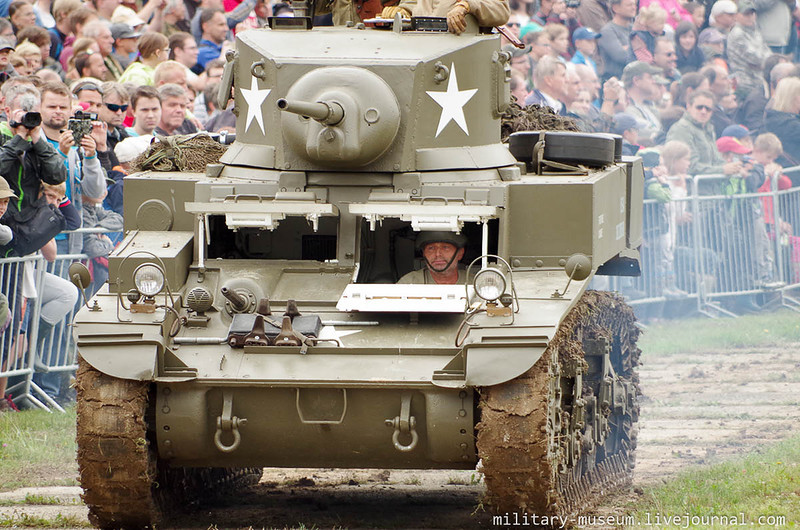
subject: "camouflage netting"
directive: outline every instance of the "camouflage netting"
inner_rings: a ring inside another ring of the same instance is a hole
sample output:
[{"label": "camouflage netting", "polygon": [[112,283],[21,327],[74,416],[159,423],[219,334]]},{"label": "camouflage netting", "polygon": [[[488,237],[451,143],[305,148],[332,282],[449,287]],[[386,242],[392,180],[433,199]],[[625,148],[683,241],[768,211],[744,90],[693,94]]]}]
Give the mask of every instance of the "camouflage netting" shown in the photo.
[{"label": "camouflage netting", "polygon": [[219,163],[221,157],[228,148],[213,139],[208,134],[200,133],[191,135],[162,136],[158,135],[159,142],[155,142],[143,153],[132,162],[133,171],[174,171],[205,172],[207,164]]},{"label": "camouflage netting", "polygon": [[507,142],[509,137],[513,132],[524,131],[549,130],[580,131],[573,119],[559,115],[550,108],[537,105],[531,105],[523,107],[513,101],[501,118],[501,142]]}]

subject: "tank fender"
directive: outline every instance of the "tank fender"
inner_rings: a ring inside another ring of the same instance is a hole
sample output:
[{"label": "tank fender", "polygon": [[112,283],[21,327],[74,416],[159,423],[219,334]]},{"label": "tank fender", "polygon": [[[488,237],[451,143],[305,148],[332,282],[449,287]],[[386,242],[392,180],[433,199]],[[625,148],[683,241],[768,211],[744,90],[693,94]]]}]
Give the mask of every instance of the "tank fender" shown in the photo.
[{"label": "tank fender", "polygon": [[480,343],[470,344],[465,347],[466,367],[465,373],[467,386],[487,386],[496,385],[511,380],[524,373],[536,363],[546,349],[548,342],[547,337],[531,337],[530,341],[505,344],[484,344]]},{"label": "tank fender", "polygon": [[163,351],[164,347],[161,337],[148,329],[134,328],[118,333],[110,333],[82,334],[77,336],[77,346],[80,356],[93,367],[99,371],[110,376],[122,379],[144,381],[153,380],[158,366],[159,353]]}]

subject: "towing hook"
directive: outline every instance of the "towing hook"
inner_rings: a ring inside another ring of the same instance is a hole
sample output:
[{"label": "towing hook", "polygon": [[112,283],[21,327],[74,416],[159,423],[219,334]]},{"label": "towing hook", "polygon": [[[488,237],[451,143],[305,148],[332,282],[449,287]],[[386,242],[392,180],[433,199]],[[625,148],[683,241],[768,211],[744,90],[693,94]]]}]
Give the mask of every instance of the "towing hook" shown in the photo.
[{"label": "towing hook", "polygon": [[[223,401],[222,414],[217,417],[216,426],[216,431],[214,435],[214,444],[222,453],[230,453],[236,450],[239,446],[241,442],[241,435],[238,429],[247,423],[247,418],[240,418],[232,416],[233,398],[232,392],[228,391],[223,391]],[[230,433],[233,437],[233,442],[229,445],[224,444],[222,440],[223,433]]]}]

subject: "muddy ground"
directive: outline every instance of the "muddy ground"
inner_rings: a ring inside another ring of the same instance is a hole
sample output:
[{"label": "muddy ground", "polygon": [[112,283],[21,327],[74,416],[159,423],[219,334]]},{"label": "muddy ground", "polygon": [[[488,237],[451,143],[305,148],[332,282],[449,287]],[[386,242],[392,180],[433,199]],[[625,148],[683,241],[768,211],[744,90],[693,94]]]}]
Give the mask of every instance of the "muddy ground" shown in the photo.
[{"label": "muddy ground", "polygon": [[[800,412],[800,360],[795,353],[800,343],[779,348],[709,352],[701,354],[679,354],[659,357],[645,356],[640,372],[643,396],[635,482],[637,487],[655,484],[690,466],[710,464],[732,456],[747,453],[796,433]],[[476,473],[460,471],[400,471],[366,470],[352,471],[267,469],[260,484],[247,493],[219,504],[203,507],[193,514],[177,518],[172,525],[183,528],[283,528],[287,527],[330,528],[492,528],[491,518],[481,507],[482,486]],[[60,513],[86,520],[86,508],[79,504],[79,488],[36,489],[37,495],[61,498],[60,504],[44,506],[0,506],[0,514],[28,513],[51,519]],[[0,493],[0,505],[25,497],[26,491]],[[629,494],[606,500],[602,512],[629,501]]]}]

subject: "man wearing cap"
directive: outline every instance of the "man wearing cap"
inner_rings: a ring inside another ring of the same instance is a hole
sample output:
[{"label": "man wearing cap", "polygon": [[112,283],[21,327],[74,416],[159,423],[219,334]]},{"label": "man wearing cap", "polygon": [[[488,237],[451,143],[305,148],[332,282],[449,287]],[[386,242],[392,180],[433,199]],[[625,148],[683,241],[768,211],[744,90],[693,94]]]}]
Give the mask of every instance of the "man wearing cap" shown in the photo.
[{"label": "man wearing cap", "polygon": [[756,24],[756,11],[753,0],[740,0],[736,24],[730,32],[727,41],[727,52],[729,68],[737,83],[737,93],[745,94],[752,90],[760,89],[762,82],[760,74],[763,70],[764,61],[771,53],[764,40]]},{"label": "man wearing cap", "polygon": [[135,58],[133,54],[137,53],[137,48],[138,38],[142,35],[127,24],[118,23],[111,26],[111,33],[114,40],[114,53],[110,56],[118,62],[123,72]]},{"label": "man wearing cap", "polygon": [[648,64],[642,61],[634,61],[626,66],[623,72],[622,79],[627,92],[629,104],[624,112],[643,124],[639,135],[645,145],[652,145],[663,129],[658,110],[653,102],[659,93],[653,76],[661,73],[661,69],[653,65]]},{"label": "man wearing cap", "polygon": [[598,44],[599,53],[604,65],[603,80],[607,80],[612,77],[621,77],[625,65],[629,62],[630,50],[630,39],[631,27],[637,11],[637,0],[610,0],[611,9],[614,14],[613,19],[602,28]]},{"label": "man wearing cap", "polygon": [[415,244],[416,248],[422,255],[426,268],[409,272],[398,280],[397,284],[457,284],[466,282],[466,273],[464,269],[459,267],[459,262],[464,256],[467,240],[464,235],[451,232],[432,231],[434,232],[421,232],[418,236]]},{"label": "man wearing cap", "polygon": [[736,22],[736,15],[738,11],[737,5],[731,0],[717,0],[712,7],[709,16],[709,28],[717,29],[723,36],[727,35],[733,27]]},{"label": "man wearing cap", "polygon": [[698,45],[704,55],[706,62],[710,61],[723,64],[727,64],[724,59],[725,45],[725,36],[717,29],[709,27],[703,30],[698,37]]},{"label": "man wearing cap", "polygon": [[597,41],[600,37],[600,34],[595,32],[588,28],[580,27],[573,34],[573,41],[576,51],[571,60],[572,63],[579,64],[584,64],[590,66],[597,74],[597,65],[595,59],[597,51]]}]

